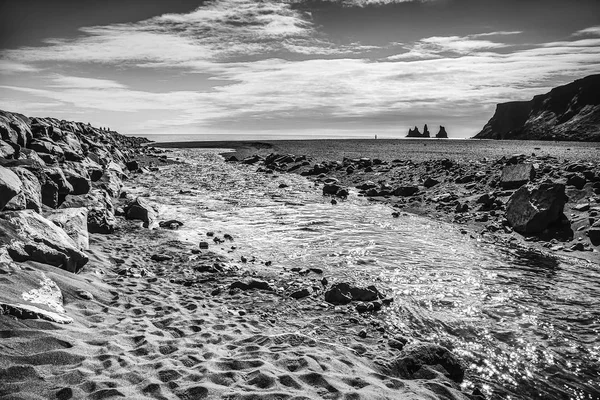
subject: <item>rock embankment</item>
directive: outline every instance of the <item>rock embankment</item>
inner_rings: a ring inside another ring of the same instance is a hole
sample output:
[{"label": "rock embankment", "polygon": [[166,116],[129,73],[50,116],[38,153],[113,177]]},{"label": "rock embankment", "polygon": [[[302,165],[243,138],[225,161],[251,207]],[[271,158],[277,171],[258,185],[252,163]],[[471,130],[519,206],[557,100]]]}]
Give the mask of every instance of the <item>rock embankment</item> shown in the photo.
[{"label": "rock embankment", "polygon": [[600,166],[598,162],[576,162],[560,161],[554,157],[518,154],[493,160],[487,158],[465,162],[446,159],[417,162],[402,159],[388,160],[365,158],[315,162],[305,156],[271,154],[264,158],[256,155],[242,159],[241,163],[258,165],[257,171],[265,173],[292,172],[306,176],[323,186],[323,194],[345,198],[354,190],[360,196],[388,203],[396,209],[409,211],[455,223],[478,232],[492,240],[506,243],[521,242],[554,252],[574,252],[585,258],[598,260],[600,241]]},{"label": "rock embankment", "polygon": [[494,115],[475,138],[480,139],[556,140],[565,141],[600,141],[600,75],[592,75],[566,85],[555,88],[546,94],[535,96],[531,101],[517,101],[498,104]]},{"label": "rock embankment", "polygon": [[41,286],[34,293],[58,293],[52,302],[44,301],[35,296],[17,296],[20,302],[15,305],[14,288],[32,289],[38,276],[30,272],[31,263],[49,265],[75,274],[88,262],[89,232],[105,234],[115,231],[115,208],[112,202],[119,197],[122,186],[129,173],[142,173],[149,170],[139,167],[135,158],[152,154],[154,149],[140,146],[148,139],[130,137],[82,123],[48,118],[29,118],[19,114],[0,111],[0,267],[4,273],[11,273],[11,279],[0,282],[0,312],[26,317],[44,318],[60,322],[70,322],[60,304],[60,288],[44,275],[39,281]]}]

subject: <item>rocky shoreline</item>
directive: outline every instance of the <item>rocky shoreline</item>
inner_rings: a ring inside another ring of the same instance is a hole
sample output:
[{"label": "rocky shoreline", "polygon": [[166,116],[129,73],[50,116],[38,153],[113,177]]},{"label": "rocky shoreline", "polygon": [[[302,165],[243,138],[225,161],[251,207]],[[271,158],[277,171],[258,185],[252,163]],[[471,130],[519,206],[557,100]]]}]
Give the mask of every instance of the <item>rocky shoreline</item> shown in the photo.
[{"label": "rocky shoreline", "polygon": [[257,172],[268,174],[290,172],[305,176],[322,186],[323,195],[332,196],[334,202],[347,197],[351,189],[373,201],[384,202],[395,209],[393,216],[405,211],[457,224],[464,228],[463,233],[476,235],[492,242],[526,249],[542,254],[573,256],[598,263],[600,257],[600,163],[591,161],[560,161],[556,157],[519,154],[497,159],[461,160],[444,159],[420,161],[403,159],[385,160],[374,158],[345,158],[341,160],[312,160],[308,155],[278,154],[251,154],[250,148],[232,155],[228,152],[223,154],[228,160],[257,166]]},{"label": "rocky shoreline", "polygon": [[[387,330],[375,313],[391,301],[374,286],[362,287],[342,282],[329,283],[322,271],[315,268],[270,272],[268,259],[261,270],[254,259],[228,259],[209,250],[212,246],[235,241],[235,234],[206,232],[206,239],[193,246],[177,240],[174,232],[185,222],[160,219],[157,208],[145,197],[128,194],[164,170],[162,165],[178,162],[140,140],[83,124],[1,112],[0,203],[0,337],[0,397],[11,396],[102,399],[116,397],[155,398],[346,398],[412,396],[409,398],[482,399],[481,390],[470,386],[468,395],[461,391],[466,366],[446,348],[406,338]],[[313,336],[294,333],[299,325],[315,327]],[[144,190],[152,191],[151,183]]]}]

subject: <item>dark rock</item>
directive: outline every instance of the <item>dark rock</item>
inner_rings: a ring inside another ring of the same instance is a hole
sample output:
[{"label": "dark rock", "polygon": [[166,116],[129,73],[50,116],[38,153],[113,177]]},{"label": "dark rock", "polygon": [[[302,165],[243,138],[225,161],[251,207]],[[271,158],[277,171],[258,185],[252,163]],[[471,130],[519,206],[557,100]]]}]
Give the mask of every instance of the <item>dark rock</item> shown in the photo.
[{"label": "dark rock", "polygon": [[136,160],[132,160],[125,163],[127,170],[132,171],[136,171],[140,169],[140,166],[138,161]]},{"label": "dark rock", "polygon": [[[73,186],[69,183],[64,174],[62,169],[57,167],[44,167],[43,172],[46,178],[42,178],[42,198],[43,204],[47,205],[53,208],[57,207],[64,202],[66,196],[73,192]],[[55,199],[57,199],[55,205],[50,205],[53,204]]]},{"label": "dark rock", "polygon": [[592,227],[587,231],[587,235],[594,246],[599,246],[600,244],[600,227]]},{"label": "dark rock", "polygon": [[502,188],[507,189],[515,189],[531,181],[535,178],[535,170],[532,164],[523,163],[521,164],[507,165],[503,168],[502,173],[500,180],[500,184]]},{"label": "dark rock", "polygon": [[439,131],[436,135],[436,138],[448,138],[448,135],[446,131],[444,126],[440,126]]},{"label": "dark rock", "polygon": [[154,254],[151,256],[151,260],[159,262],[171,260],[173,259],[173,257],[168,255],[162,254]]},{"label": "dark rock", "polygon": [[407,379],[414,379],[419,371],[424,367],[439,367],[435,370],[441,369],[448,378],[457,383],[461,383],[464,379],[465,367],[459,359],[447,349],[439,345],[422,343],[420,344],[408,345],[404,347],[399,356],[391,362],[389,366],[392,374]]},{"label": "dark rock", "polygon": [[582,190],[585,185],[587,180],[586,179],[584,175],[580,173],[573,173],[568,175],[567,176],[567,180],[566,184],[569,186],[575,186],[577,189]]},{"label": "dark rock", "polygon": [[439,184],[440,181],[432,178],[431,177],[427,177],[424,181],[423,185],[427,188],[430,188],[438,184]]},{"label": "dark rock", "polygon": [[0,166],[0,211],[10,202],[13,197],[17,196],[23,189],[23,184],[19,178],[14,172],[7,168]]},{"label": "dark rock", "polygon": [[209,243],[204,241],[199,243],[199,248],[202,249],[208,249],[209,247]]},{"label": "dark rock", "polygon": [[414,186],[400,186],[393,191],[394,196],[400,196],[405,197],[412,196],[417,193],[419,191],[418,187]]},{"label": "dark rock", "polygon": [[184,225],[183,222],[176,220],[172,219],[174,220],[161,221],[159,222],[159,226],[162,228],[175,230]]},{"label": "dark rock", "polygon": [[31,210],[26,210],[15,212],[6,212],[2,214],[0,221],[0,235],[3,239],[0,243],[0,248],[5,247],[11,258],[15,261],[21,262],[30,260],[55,266],[70,272],[77,272],[87,263],[88,257],[78,249],[76,245],[63,229]]},{"label": "dark rock", "polygon": [[126,206],[125,212],[126,219],[131,220],[139,220],[143,221],[143,226],[146,228],[151,228],[154,223],[156,219],[156,213],[150,205],[146,199],[138,197]]},{"label": "dark rock", "polygon": [[298,290],[291,293],[290,296],[291,297],[297,299],[299,299],[310,296],[313,292],[314,291],[310,288],[304,288],[299,290]]},{"label": "dark rock", "polygon": [[372,301],[376,300],[380,297],[382,297],[377,289],[373,286],[369,286],[366,288],[362,288],[351,286],[347,283],[342,282],[332,285],[330,289],[325,292],[325,301],[334,304],[347,304],[354,300],[355,301]]},{"label": "dark rock", "polygon": [[337,193],[341,188],[339,185],[333,184],[328,184],[324,185],[322,191],[324,196],[325,195],[336,195]]},{"label": "dark rock", "polygon": [[352,300],[352,295],[350,291],[350,286],[346,283],[338,283],[333,285],[330,289],[325,292],[325,301],[326,301],[332,304],[349,304]]},{"label": "dark rock", "polygon": [[544,230],[551,224],[560,221],[567,198],[565,194],[565,186],[561,184],[545,182],[540,184],[533,184],[525,185],[520,188],[509,198],[506,208],[506,218],[515,231],[522,233],[538,233]]},{"label": "dark rock", "polygon": [[268,291],[273,291],[273,289],[267,282],[260,280],[253,279],[248,281],[239,281],[233,282],[230,286],[230,290],[234,289],[247,290],[254,289]]}]

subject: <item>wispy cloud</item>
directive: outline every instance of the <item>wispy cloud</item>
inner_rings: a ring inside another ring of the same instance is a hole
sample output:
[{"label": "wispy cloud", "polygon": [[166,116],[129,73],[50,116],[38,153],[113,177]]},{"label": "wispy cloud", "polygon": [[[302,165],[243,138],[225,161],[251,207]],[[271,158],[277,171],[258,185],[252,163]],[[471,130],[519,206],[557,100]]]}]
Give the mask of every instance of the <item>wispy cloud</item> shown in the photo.
[{"label": "wispy cloud", "polygon": [[594,26],[592,27],[586,28],[578,31],[573,34],[573,36],[600,36],[600,26]]},{"label": "wispy cloud", "polygon": [[[0,98],[22,97],[0,103],[28,108],[25,95],[35,107],[51,104],[74,112],[93,111],[144,114],[143,121],[127,127],[129,133],[162,132],[169,128],[190,129],[204,126],[208,129],[252,121],[263,127],[282,127],[282,122],[296,119],[338,121],[369,119],[396,121],[416,115],[445,115],[449,118],[482,118],[482,109],[491,109],[497,102],[531,97],[550,88],[568,72],[574,78],[597,72],[600,58],[600,38],[590,37],[598,27],[581,30],[569,40],[525,46],[511,45],[512,36],[522,35],[521,31],[495,31],[460,35],[425,37],[413,43],[392,43],[389,48],[401,46],[405,52],[382,59],[370,55],[378,47],[358,42],[339,44],[320,33],[308,13],[291,7],[292,1],[220,0],[186,14],[168,14],[135,23],[82,28],[79,38],[47,40],[44,46],[23,48],[2,52],[0,66],[16,75],[42,70],[36,85],[4,79],[0,88]],[[160,71],[177,70],[190,81],[203,79],[203,89],[150,91],[120,79],[103,79],[71,71],[99,65],[104,70],[150,68]],[[357,0],[344,2],[353,6],[363,6],[389,2]]]}]

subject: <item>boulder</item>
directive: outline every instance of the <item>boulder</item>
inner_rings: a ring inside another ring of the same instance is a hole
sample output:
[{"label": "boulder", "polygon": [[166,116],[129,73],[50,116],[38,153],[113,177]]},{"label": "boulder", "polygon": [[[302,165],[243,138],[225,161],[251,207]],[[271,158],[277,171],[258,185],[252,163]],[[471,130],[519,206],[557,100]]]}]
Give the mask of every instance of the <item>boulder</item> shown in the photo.
[{"label": "boulder", "polygon": [[21,167],[16,167],[11,169],[19,178],[23,184],[21,192],[16,196],[12,198],[10,202],[6,205],[5,210],[10,210],[14,211],[18,210],[31,209],[39,213],[41,210],[42,203],[41,190],[41,186],[36,176],[29,171]]},{"label": "boulder", "polygon": [[88,250],[89,248],[88,220],[88,209],[84,207],[78,208],[65,208],[53,211],[45,217],[64,230],[75,243],[80,250]]},{"label": "boulder", "polygon": [[325,301],[332,304],[349,304],[352,300],[352,295],[350,291],[350,285],[346,283],[338,283],[333,285],[330,289],[325,292]]},{"label": "boulder", "polygon": [[109,234],[114,232],[116,225],[115,214],[114,207],[110,198],[106,192],[101,189],[94,189],[89,193],[82,196],[68,196],[60,208],[73,208],[84,207],[88,208],[87,225],[88,232],[92,233]]},{"label": "boulder", "polygon": [[273,291],[273,289],[267,282],[260,280],[254,279],[246,281],[236,281],[231,284],[229,288],[232,289],[248,290],[253,289],[269,291]]},{"label": "boulder", "polygon": [[5,158],[13,158],[17,153],[14,147],[10,144],[2,140],[0,140],[0,157]]},{"label": "boulder", "polygon": [[33,150],[39,153],[43,153],[48,154],[55,156],[60,157],[64,156],[64,152],[62,148],[57,144],[51,140],[41,139],[34,139],[28,147]]},{"label": "boulder", "polygon": [[140,169],[140,167],[139,162],[135,160],[132,160],[125,163],[127,170],[132,171],[136,171]]},{"label": "boulder", "polygon": [[[62,169],[57,167],[45,167],[43,170],[44,174],[50,179],[46,182],[52,181],[56,185],[57,197],[57,206],[61,204],[65,199],[67,195],[73,192],[73,187],[68,181]],[[54,191],[54,187],[50,185],[45,189],[47,190]],[[42,194],[44,197],[45,188],[43,184],[42,189]]]},{"label": "boulder", "polygon": [[502,174],[500,180],[500,184],[502,188],[507,189],[515,189],[531,181],[535,178],[535,170],[532,164],[526,163],[519,164],[507,165],[502,169]]},{"label": "boulder", "polygon": [[331,183],[333,184],[325,184],[322,189],[323,195],[336,195],[337,193],[341,188],[339,185],[335,184]]},{"label": "boulder", "polygon": [[401,186],[397,188],[396,188],[393,193],[396,196],[401,196],[406,197],[411,196],[415,194],[419,191],[418,187],[414,186]]},{"label": "boulder", "polygon": [[389,364],[390,371],[393,375],[408,379],[415,379],[422,375],[421,369],[432,367],[436,371],[441,371],[449,379],[457,383],[461,383],[464,379],[465,367],[459,359],[447,349],[439,345],[423,343],[411,344],[404,346],[398,357]]},{"label": "boulder", "polygon": [[538,233],[544,230],[551,224],[560,220],[567,198],[565,194],[565,186],[559,183],[546,182],[538,184],[530,184],[522,186],[509,198],[506,207],[506,218],[515,231],[525,234]]},{"label": "boulder", "polygon": [[0,165],[0,211],[9,203],[11,199],[19,194],[23,189],[23,185],[21,181],[17,175],[11,170]]},{"label": "boulder", "polygon": [[439,184],[440,181],[436,179],[430,177],[426,177],[423,184],[425,188],[430,188],[438,184]]},{"label": "boulder", "polygon": [[11,143],[24,147],[32,140],[32,133],[29,127],[30,121],[28,118],[20,114],[0,111],[0,138],[5,141]]},{"label": "boulder", "polygon": [[140,197],[138,197],[126,206],[125,213],[126,219],[131,220],[139,220],[143,221],[143,227],[149,228],[153,225],[157,217],[155,212],[148,202],[148,201]]},{"label": "boulder", "polygon": [[80,195],[87,194],[91,189],[92,184],[88,172],[86,168],[83,164],[76,162],[66,162],[62,164],[63,172],[68,182],[72,185],[73,189],[71,194],[76,195]]},{"label": "boulder", "polygon": [[573,173],[568,175],[567,174],[567,179],[566,184],[569,186],[575,186],[577,189],[582,190],[585,185],[587,180],[586,179],[584,175],[580,173]]},{"label": "boulder", "polygon": [[57,284],[40,271],[22,269],[16,274],[3,275],[2,281],[0,284],[0,314],[6,314],[23,319],[44,319],[52,322],[64,324],[73,322],[73,319],[67,315],[63,305],[63,296],[61,291]]},{"label": "boulder", "polygon": [[334,304],[347,304],[353,301],[374,301],[381,297],[381,295],[375,286],[370,286],[366,288],[361,288],[349,285],[348,283],[343,282],[332,285],[330,289],[325,292],[325,301]]},{"label": "boulder", "polygon": [[78,249],[74,241],[69,237],[65,231],[47,219],[31,210],[3,212],[0,216],[0,248],[4,247],[12,259],[19,262],[34,261],[55,266],[70,272],[77,272],[87,263],[88,257]]},{"label": "boulder", "polygon": [[106,169],[103,174],[101,178],[96,182],[97,186],[105,190],[111,197],[116,198],[118,197],[122,188],[122,181],[120,177],[118,172],[113,169]]}]

